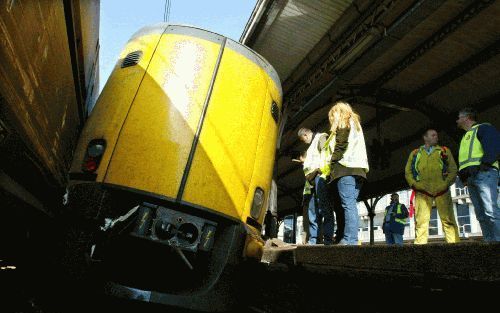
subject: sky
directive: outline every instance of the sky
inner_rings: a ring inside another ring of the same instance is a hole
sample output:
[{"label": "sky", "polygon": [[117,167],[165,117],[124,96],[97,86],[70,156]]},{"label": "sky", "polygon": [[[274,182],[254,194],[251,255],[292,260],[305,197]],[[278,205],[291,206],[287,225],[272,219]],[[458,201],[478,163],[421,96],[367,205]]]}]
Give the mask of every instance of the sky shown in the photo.
[{"label": "sky", "polygon": [[[164,21],[165,0],[101,0],[100,5],[100,79],[100,91],[103,88],[116,62],[121,51],[131,36],[138,30],[144,26]],[[170,7],[169,22],[176,24],[188,24],[209,30],[221,34],[234,40],[238,41],[255,5],[256,0],[170,0]]]}]

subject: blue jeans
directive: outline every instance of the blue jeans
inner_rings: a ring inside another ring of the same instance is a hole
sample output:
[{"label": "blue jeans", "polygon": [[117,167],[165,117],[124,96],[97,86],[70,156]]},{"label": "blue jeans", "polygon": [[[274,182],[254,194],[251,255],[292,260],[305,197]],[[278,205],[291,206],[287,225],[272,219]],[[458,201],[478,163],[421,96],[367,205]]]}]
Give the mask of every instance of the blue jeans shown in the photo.
[{"label": "blue jeans", "polygon": [[344,238],[340,242],[340,244],[353,245],[358,245],[358,229],[359,219],[357,205],[357,200],[362,184],[362,178],[357,176],[343,176],[336,181],[342,207],[345,213],[345,219]]},{"label": "blue jeans", "polygon": [[403,245],[403,235],[401,234],[394,233],[390,232],[386,232],[388,233],[385,233],[386,243],[390,245]]},{"label": "blue jeans", "polygon": [[323,241],[325,245],[332,244],[333,238],[334,222],[333,215],[333,211],[331,199],[325,179],[318,176],[315,179],[314,194],[309,203],[308,211],[309,221],[309,244],[316,244],[318,240],[318,228],[322,223],[323,229]]},{"label": "blue jeans", "polygon": [[486,171],[480,171],[476,174],[468,178],[467,183],[470,197],[474,207],[476,216],[480,224],[484,241],[500,241],[500,213],[498,205],[498,185],[499,173],[497,169],[491,168]]},{"label": "blue jeans", "polygon": [[340,204],[341,203],[340,198],[336,184],[337,180],[333,183],[329,184],[330,191],[332,195],[332,200],[333,208],[335,215],[335,237],[337,241],[339,241],[343,238],[344,234],[344,228],[345,224],[344,211]]}]

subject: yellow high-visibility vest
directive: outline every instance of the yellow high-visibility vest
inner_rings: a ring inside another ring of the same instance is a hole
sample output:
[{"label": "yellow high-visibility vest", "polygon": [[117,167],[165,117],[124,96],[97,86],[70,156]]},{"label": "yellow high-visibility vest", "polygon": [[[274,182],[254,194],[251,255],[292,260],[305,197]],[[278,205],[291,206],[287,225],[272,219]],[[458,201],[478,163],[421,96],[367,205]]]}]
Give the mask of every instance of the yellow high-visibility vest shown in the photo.
[{"label": "yellow high-visibility vest", "polygon": [[325,179],[326,179],[330,176],[331,170],[331,160],[335,143],[335,139],[336,135],[332,132],[321,149],[320,154],[320,158],[321,168],[320,166],[321,173],[321,177]]},{"label": "yellow high-visibility vest", "polygon": [[312,194],[313,185],[306,180],[305,183],[303,193],[303,195],[308,195]]},{"label": "yellow high-visibility vest", "polygon": [[[401,224],[406,225],[407,219],[405,218],[401,219],[399,218],[395,218],[395,220],[396,222]],[[397,214],[401,214],[402,213],[401,204],[399,203],[398,202],[396,212]],[[384,219],[384,221],[386,216],[387,216],[388,211],[387,207],[386,209]]]},{"label": "yellow high-visibility vest", "polygon": [[[459,170],[463,169],[470,166],[476,166],[480,165],[484,152],[482,145],[477,136],[478,129],[481,124],[476,124],[469,130],[465,133],[461,141],[459,153]],[[498,161],[492,164],[492,165],[498,169],[499,168]]]}]

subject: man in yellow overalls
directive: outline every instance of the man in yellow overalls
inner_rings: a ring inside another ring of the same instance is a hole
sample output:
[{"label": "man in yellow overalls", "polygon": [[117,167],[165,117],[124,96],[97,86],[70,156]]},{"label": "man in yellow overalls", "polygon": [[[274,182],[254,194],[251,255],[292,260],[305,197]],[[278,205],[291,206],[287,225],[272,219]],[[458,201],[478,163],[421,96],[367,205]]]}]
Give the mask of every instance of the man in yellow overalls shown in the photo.
[{"label": "man in yellow overalls", "polygon": [[454,183],[457,173],[457,167],[450,150],[446,147],[438,145],[438,135],[436,130],[432,129],[428,129],[423,135],[424,145],[412,151],[408,159],[405,170],[405,177],[410,187],[416,191],[415,199],[416,205],[415,213],[416,235],[415,244],[426,244],[428,240],[428,236],[430,216],[433,202],[435,202],[441,220],[446,242],[451,243],[455,243],[460,241],[449,187]]}]

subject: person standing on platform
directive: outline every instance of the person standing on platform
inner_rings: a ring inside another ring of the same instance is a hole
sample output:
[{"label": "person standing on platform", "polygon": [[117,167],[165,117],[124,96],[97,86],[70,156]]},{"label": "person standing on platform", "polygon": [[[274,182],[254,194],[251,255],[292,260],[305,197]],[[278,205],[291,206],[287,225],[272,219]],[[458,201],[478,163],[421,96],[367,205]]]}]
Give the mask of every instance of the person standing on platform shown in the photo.
[{"label": "person standing on platform", "polygon": [[[302,203],[302,225],[301,234],[302,244],[307,244],[309,239],[309,227],[308,212],[309,204],[313,196],[312,191],[313,193],[313,186],[306,180],[304,185]],[[300,154],[298,159],[293,159],[293,161],[301,163],[303,167],[307,153],[303,150]],[[313,205],[317,205],[314,202]]]},{"label": "person standing on platform", "polygon": [[386,238],[386,243],[389,245],[403,245],[403,237],[406,224],[409,213],[407,209],[404,204],[399,203],[399,196],[396,192],[391,195],[391,204],[385,208],[385,213],[384,220],[382,228]]},{"label": "person standing on platform", "polygon": [[304,163],[304,172],[307,181],[313,186],[312,195],[308,205],[309,229],[309,244],[316,244],[321,240],[319,230],[322,223],[323,229],[323,244],[330,245],[333,241],[333,235],[334,223],[332,206],[326,181],[321,175],[321,150],[325,143],[327,138],[327,133],[313,133],[309,128],[301,128],[298,132],[298,136],[300,140],[309,145]]},{"label": "person standing on platform", "polygon": [[452,200],[449,188],[455,181],[457,173],[457,167],[450,149],[444,146],[438,145],[438,132],[431,128],[426,130],[423,136],[424,144],[410,153],[405,169],[405,177],[409,185],[415,192],[415,215],[416,235],[415,244],[426,244],[428,240],[430,217],[434,202],[435,203],[441,220],[446,242],[451,243],[456,243],[460,241],[457,224],[453,208]]},{"label": "person standing on platform", "polygon": [[461,141],[459,153],[459,176],[464,185],[467,185],[473,206],[482,231],[484,241],[500,241],[500,212],[498,204],[499,159],[500,149],[500,136],[496,128],[490,124],[486,123],[477,123],[477,112],[471,108],[465,108],[459,111],[457,123],[460,128],[466,131]]},{"label": "person standing on platform", "polygon": [[331,129],[331,133],[325,146],[325,159],[330,160],[328,170],[332,186],[338,193],[338,197],[340,204],[339,209],[344,213],[345,225],[344,223],[343,237],[338,244],[343,245],[358,245],[358,230],[359,218],[357,206],[357,199],[369,169],[365,142],[359,116],[347,102],[337,101],[333,105],[328,114]]}]

